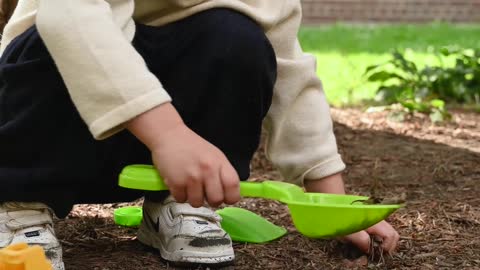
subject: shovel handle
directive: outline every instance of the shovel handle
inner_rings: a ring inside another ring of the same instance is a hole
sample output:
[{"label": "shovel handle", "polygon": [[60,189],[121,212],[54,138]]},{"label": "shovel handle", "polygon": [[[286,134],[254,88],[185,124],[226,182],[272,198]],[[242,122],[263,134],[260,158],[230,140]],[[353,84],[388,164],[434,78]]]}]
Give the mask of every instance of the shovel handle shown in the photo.
[{"label": "shovel handle", "polygon": [[293,200],[302,200],[305,195],[303,189],[296,185],[288,183],[277,181],[265,181],[261,182],[240,182],[240,192],[242,197],[254,197],[275,200],[286,203]]},{"label": "shovel handle", "polygon": [[240,182],[240,195],[243,197],[264,197],[264,189],[262,184],[261,183],[249,182]]},{"label": "shovel handle", "polygon": [[123,169],[119,177],[119,186],[126,188],[133,189],[151,191],[162,191],[169,190],[162,177],[158,173],[154,167],[150,165],[129,165]]},{"label": "shovel handle", "polygon": [[[152,191],[162,191],[169,190],[168,186],[165,183],[163,178],[159,175],[157,171],[153,166],[149,165],[131,165],[124,168],[119,176],[119,186],[126,188],[133,189]],[[241,191],[241,195],[247,197],[262,197],[263,192],[263,185],[260,183],[242,182],[240,183]]]},{"label": "shovel handle", "polygon": [[[163,179],[152,165],[131,165],[124,168],[119,176],[119,186],[126,188],[151,191],[160,191],[169,190]],[[293,199],[298,196],[303,196],[303,190],[299,187],[295,185],[287,183],[274,181],[266,181],[262,182],[240,182],[240,192],[242,197],[254,197],[277,200],[280,201],[287,201]]]}]

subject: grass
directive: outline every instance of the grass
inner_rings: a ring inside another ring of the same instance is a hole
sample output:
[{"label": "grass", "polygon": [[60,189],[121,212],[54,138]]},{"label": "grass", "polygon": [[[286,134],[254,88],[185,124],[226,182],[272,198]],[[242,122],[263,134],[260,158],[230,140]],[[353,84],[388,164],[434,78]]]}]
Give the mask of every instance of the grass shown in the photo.
[{"label": "grass", "polygon": [[431,53],[434,49],[454,45],[467,48],[480,47],[480,24],[470,25],[458,25],[442,23],[434,23],[421,25],[349,25],[341,24],[318,27],[304,26],[299,33],[299,39],[304,50],[315,55],[317,59],[317,73],[322,80],[328,100],[334,105],[353,104],[363,100],[373,98],[375,94],[375,85],[366,83],[363,74],[366,67],[375,64],[381,63],[390,58],[390,52],[396,48],[407,51],[408,58],[412,59],[421,66],[438,64],[438,59]]}]

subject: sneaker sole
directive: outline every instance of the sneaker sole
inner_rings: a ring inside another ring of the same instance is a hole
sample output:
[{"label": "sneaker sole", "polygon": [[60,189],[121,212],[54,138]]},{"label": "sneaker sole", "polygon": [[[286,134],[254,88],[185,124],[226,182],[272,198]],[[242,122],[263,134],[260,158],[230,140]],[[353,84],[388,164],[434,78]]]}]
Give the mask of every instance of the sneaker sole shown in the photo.
[{"label": "sneaker sole", "polygon": [[221,255],[212,257],[211,255],[207,254],[195,254],[187,256],[173,252],[170,252],[166,250],[156,233],[151,233],[141,228],[137,232],[137,239],[142,243],[158,250],[162,258],[167,261],[179,266],[186,266],[195,264],[208,265],[206,266],[219,267],[228,266],[233,264],[235,258],[233,252],[227,252]]}]

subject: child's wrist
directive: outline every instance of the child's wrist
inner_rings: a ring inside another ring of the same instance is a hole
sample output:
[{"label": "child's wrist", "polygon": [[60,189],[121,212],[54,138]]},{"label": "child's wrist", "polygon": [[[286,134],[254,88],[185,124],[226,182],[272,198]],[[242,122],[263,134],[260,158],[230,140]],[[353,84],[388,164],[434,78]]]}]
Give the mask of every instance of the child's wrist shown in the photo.
[{"label": "child's wrist", "polygon": [[162,147],[162,144],[166,143],[164,138],[166,138],[169,133],[176,129],[184,127],[185,124],[176,110],[171,103],[164,103],[138,116],[127,123],[126,127],[131,132],[152,151]]},{"label": "child's wrist", "polygon": [[339,173],[319,179],[306,179],[304,183],[306,191],[309,192],[324,193],[345,194],[345,189],[342,175],[343,174]]}]

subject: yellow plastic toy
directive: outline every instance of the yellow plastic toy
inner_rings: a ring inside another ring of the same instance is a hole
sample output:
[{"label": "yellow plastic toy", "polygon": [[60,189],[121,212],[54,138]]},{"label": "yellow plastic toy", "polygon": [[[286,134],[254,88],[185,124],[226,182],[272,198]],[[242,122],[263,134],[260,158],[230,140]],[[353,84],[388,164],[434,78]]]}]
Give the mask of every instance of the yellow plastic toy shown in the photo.
[{"label": "yellow plastic toy", "polygon": [[43,249],[39,246],[29,246],[25,243],[21,243],[12,245],[0,250],[0,270],[52,270],[52,266],[46,257]]}]

